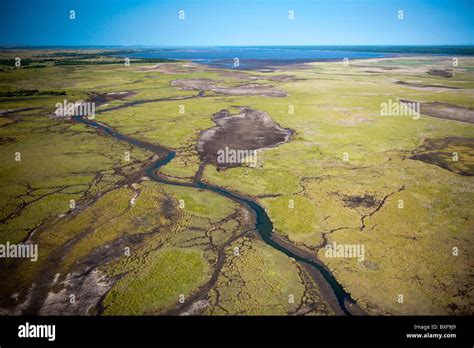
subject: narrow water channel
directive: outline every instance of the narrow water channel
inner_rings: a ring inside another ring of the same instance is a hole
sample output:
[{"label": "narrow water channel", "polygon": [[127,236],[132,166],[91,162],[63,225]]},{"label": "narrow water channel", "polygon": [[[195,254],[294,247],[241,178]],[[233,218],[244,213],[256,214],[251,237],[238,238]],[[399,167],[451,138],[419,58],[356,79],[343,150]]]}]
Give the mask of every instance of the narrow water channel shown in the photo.
[{"label": "narrow water channel", "polygon": [[256,223],[255,227],[263,241],[275,249],[300,262],[310,265],[319,271],[330,286],[333,291],[341,310],[347,315],[352,315],[346,307],[346,303],[353,304],[355,303],[342,287],[331,273],[323,266],[313,261],[295,253],[280,244],[271,238],[273,230],[273,224],[265,210],[258,204],[252,200],[239,195],[228,190],[199,181],[191,183],[187,183],[169,180],[157,175],[160,169],[171,161],[175,156],[175,152],[162,146],[135,139],[122,134],[104,124],[79,116],[73,116],[75,121],[100,129],[105,133],[119,140],[124,141],[130,144],[155,153],[162,157],[147,168],[146,173],[154,181],[169,185],[191,187],[210,191],[230,199],[244,205],[254,213],[256,217]]}]

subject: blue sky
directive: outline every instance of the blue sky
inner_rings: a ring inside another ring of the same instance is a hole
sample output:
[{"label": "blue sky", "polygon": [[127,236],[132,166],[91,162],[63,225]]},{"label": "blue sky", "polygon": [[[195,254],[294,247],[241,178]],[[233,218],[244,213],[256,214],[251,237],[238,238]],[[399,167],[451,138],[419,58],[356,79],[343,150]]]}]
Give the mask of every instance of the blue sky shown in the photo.
[{"label": "blue sky", "polygon": [[[324,1],[294,0],[143,0],[0,0],[0,45],[132,45],[161,46],[284,45],[452,45],[474,44],[474,0],[328,0]],[[69,10],[76,10],[76,20],[69,20]],[[289,10],[294,10],[295,17],[292,21],[287,18]],[[185,20],[178,19],[179,9],[185,11]],[[404,10],[404,20],[397,19],[398,10]]]}]

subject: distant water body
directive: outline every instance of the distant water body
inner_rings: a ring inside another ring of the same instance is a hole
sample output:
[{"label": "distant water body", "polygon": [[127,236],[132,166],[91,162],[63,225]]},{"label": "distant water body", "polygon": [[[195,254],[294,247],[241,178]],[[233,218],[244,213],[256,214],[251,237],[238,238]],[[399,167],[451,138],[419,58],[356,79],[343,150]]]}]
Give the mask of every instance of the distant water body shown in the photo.
[{"label": "distant water body", "polygon": [[264,47],[198,47],[149,49],[122,55],[131,58],[159,58],[181,60],[186,60],[218,67],[226,68],[235,67],[238,58],[238,67],[242,69],[255,69],[273,66],[319,61],[341,61],[345,58],[355,59],[381,58],[417,54],[434,54],[438,55],[453,54],[463,55],[472,52],[472,47],[459,47],[449,46],[445,47],[411,46],[329,46],[323,47],[313,46],[266,46]]},{"label": "distant water body", "polygon": [[171,49],[149,50],[133,53],[125,56],[132,58],[162,58],[180,60],[189,60],[197,63],[201,63],[217,67],[226,68],[236,67],[234,63],[238,62],[238,67],[242,69],[249,69],[264,68],[268,66],[273,66],[293,64],[317,61],[330,61],[343,60],[344,58],[353,59],[381,58],[387,56],[387,54],[368,52],[327,51],[312,49],[282,48],[235,47],[229,47],[227,48],[183,48]]}]

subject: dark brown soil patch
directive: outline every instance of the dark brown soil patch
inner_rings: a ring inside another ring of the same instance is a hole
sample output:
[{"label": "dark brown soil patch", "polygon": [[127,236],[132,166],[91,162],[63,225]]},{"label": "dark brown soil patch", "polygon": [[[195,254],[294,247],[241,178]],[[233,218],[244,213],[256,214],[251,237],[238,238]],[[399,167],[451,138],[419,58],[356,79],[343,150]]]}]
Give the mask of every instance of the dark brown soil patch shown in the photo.
[{"label": "dark brown soil patch", "polygon": [[[470,108],[465,107],[446,103],[438,102],[427,102],[425,103],[420,103],[420,112],[425,115],[440,118],[454,120],[463,122],[474,123],[474,110]],[[404,100],[400,100],[401,103],[413,103],[412,101]]]},{"label": "dark brown soil patch", "polygon": [[[370,65],[366,65],[352,64],[350,65],[354,67],[365,68],[369,68],[385,70],[399,70],[403,68],[398,67],[382,66]],[[369,72],[368,70],[367,72]]]},{"label": "dark brown soil patch", "polygon": [[[414,151],[410,159],[425,162],[464,176],[474,176],[474,138],[448,137],[441,139],[425,139],[424,144]],[[454,159],[454,153],[458,154],[457,162]]]},{"label": "dark brown soil patch", "polygon": [[170,82],[170,85],[174,87],[178,87],[182,90],[210,90],[213,88],[215,88],[216,84],[220,82],[220,81],[213,80],[204,78],[196,78],[194,79],[191,78],[187,79],[182,79],[174,80]]},{"label": "dark brown soil patch", "polygon": [[292,130],[283,128],[271,119],[267,113],[246,107],[242,107],[240,113],[232,116],[228,110],[223,110],[213,115],[213,120],[216,124],[215,127],[202,131],[198,140],[197,148],[202,161],[206,163],[213,163],[220,169],[239,166],[243,163],[218,163],[219,151],[223,151],[226,147],[231,150],[255,150],[268,147],[273,147],[289,141],[290,137],[293,132]]},{"label": "dark brown soil patch", "polygon": [[259,84],[248,83],[242,85],[230,87],[219,87],[212,90],[216,93],[227,95],[254,95],[272,97],[286,97],[287,95],[285,92],[272,86],[263,85]]},{"label": "dark brown soil patch", "polygon": [[[174,74],[184,74],[197,72],[201,72],[206,70],[205,66],[189,62],[185,64],[178,64],[162,63],[152,66],[142,67],[136,70],[139,72],[158,72],[165,75]],[[146,76],[149,77],[151,76]]]},{"label": "dark brown soil patch", "polygon": [[239,70],[232,71],[230,70],[212,69],[208,71],[217,72],[220,76],[225,77],[229,77],[241,80],[249,80],[254,81],[261,80],[265,80],[281,82],[290,82],[304,80],[306,80],[302,78],[296,77],[292,75],[283,75],[267,76],[263,76],[253,75],[243,71]]},{"label": "dark brown soil patch", "polygon": [[24,108],[11,109],[5,110],[0,110],[0,116],[2,116],[16,113],[20,112],[34,110],[39,108],[28,107],[24,107]]},{"label": "dark brown soil patch", "polygon": [[371,65],[355,64],[351,64],[351,66],[354,66],[358,68],[367,68],[372,69],[389,70],[398,70],[403,69],[398,67],[392,66],[387,66]]},{"label": "dark brown soil patch", "polygon": [[436,69],[431,69],[427,71],[427,74],[438,76],[446,78],[450,78],[453,77],[453,72],[449,69],[442,70]]},{"label": "dark brown soil patch", "polygon": [[271,86],[267,85],[252,83],[247,83],[234,86],[220,86],[218,81],[201,78],[199,79],[180,79],[171,81],[171,86],[179,87],[180,89],[185,90],[211,91],[218,94],[231,95],[255,95],[273,97],[286,97],[287,95],[285,92]]},{"label": "dark brown soil patch", "polygon": [[460,87],[446,86],[440,85],[436,85],[417,83],[411,83],[402,81],[398,81],[394,83],[398,84],[412,87],[421,88],[432,88],[451,89],[461,89]]},{"label": "dark brown soil patch", "polygon": [[221,77],[238,79],[241,80],[256,80],[260,78],[259,76],[256,76],[240,70],[229,70],[217,69],[209,68],[208,72],[213,72],[218,73]]},{"label": "dark brown soil patch", "polygon": [[14,143],[16,142],[16,138],[8,137],[0,137],[0,146],[2,146],[8,144]]},{"label": "dark brown soil patch", "polygon": [[303,78],[301,78],[290,75],[277,75],[275,76],[267,77],[268,80],[282,82],[290,82],[306,80]]},{"label": "dark brown soil patch", "polygon": [[354,196],[346,195],[342,196],[342,201],[344,202],[344,206],[346,207],[353,208],[361,207],[368,208],[375,207],[381,202],[374,197],[374,196],[366,194],[363,195],[365,196],[361,196],[353,195]]},{"label": "dark brown soil patch", "polygon": [[94,102],[96,107],[107,103],[111,101],[118,100],[122,100],[133,96],[136,95],[136,92],[124,91],[122,92],[98,93],[92,93],[92,94],[89,98],[88,102]]}]

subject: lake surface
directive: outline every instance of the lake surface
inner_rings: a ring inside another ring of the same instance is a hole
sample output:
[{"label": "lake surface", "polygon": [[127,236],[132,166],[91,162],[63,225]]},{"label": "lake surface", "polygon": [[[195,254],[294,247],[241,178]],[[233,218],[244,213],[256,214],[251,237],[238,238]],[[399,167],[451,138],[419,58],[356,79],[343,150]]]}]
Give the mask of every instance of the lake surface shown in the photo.
[{"label": "lake surface", "polygon": [[[174,47],[168,48],[160,47],[139,48],[139,51],[120,54],[116,56],[134,58],[159,58],[164,59],[187,60],[220,68],[257,69],[263,69],[268,67],[319,61],[339,61],[345,58],[352,59],[365,59],[416,55],[465,56],[474,56],[474,46],[342,46],[332,45],[330,46],[245,46],[211,47]],[[235,58],[239,59],[239,66],[234,66]]]},{"label": "lake surface", "polygon": [[[137,58],[159,58],[181,60],[189,60],[195,62],[223,68],[234,68],[247,69],[264,68],[268,66],[275,66],[302,63],[316,61],[332,61],[343,60],[344,58],[353,59],[379,58],[397,55],[392,53],[334,50],[327,50],[315,49],[307,47],[239,47],[215,47],[203,48],[205,47],[191,48],[172,48],[152,49],[121,55],[122,57]],[[240,65],[234,66],[236,57]]]}]

